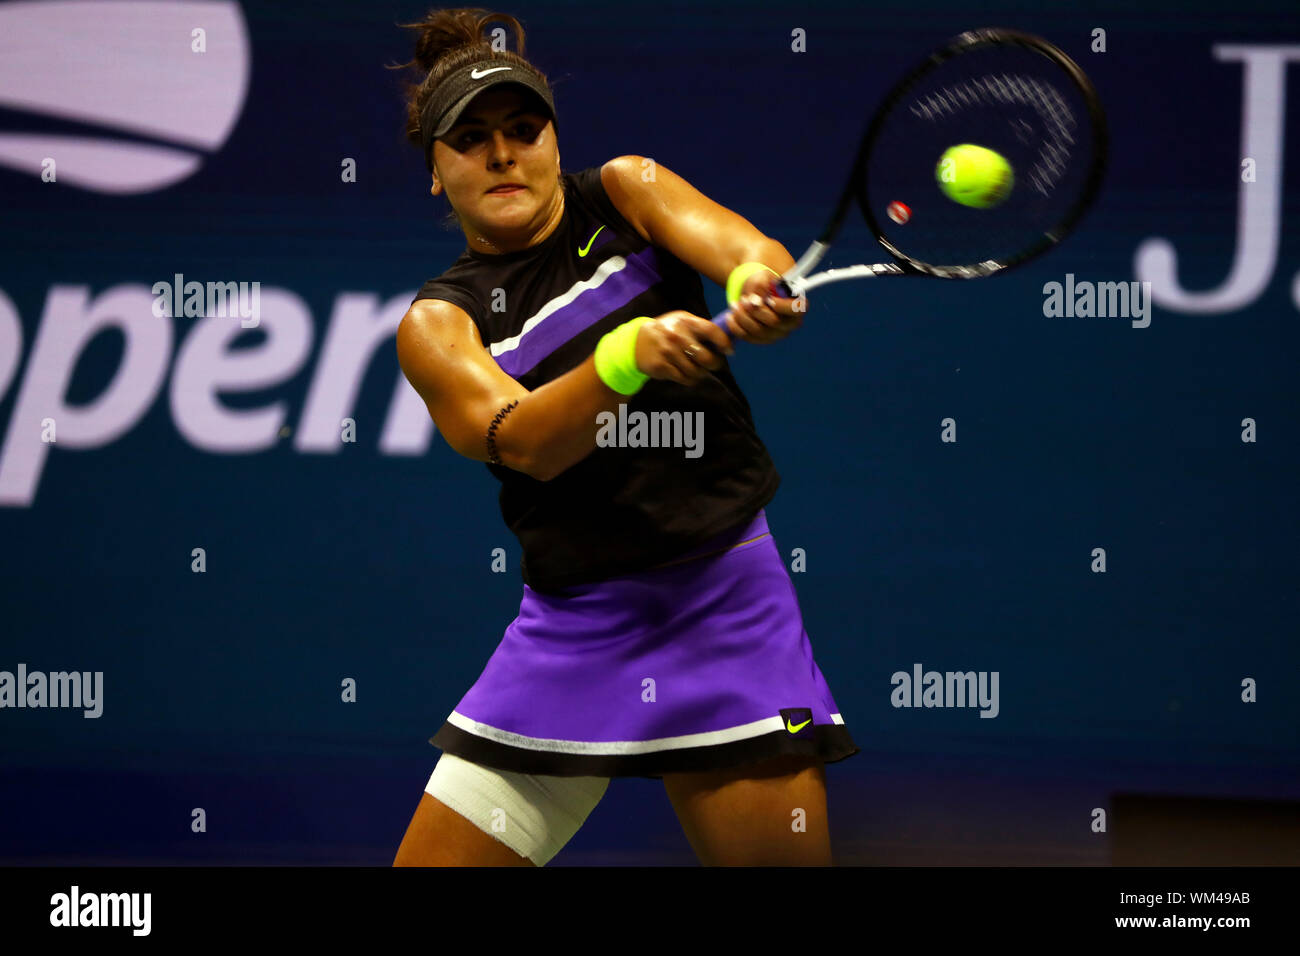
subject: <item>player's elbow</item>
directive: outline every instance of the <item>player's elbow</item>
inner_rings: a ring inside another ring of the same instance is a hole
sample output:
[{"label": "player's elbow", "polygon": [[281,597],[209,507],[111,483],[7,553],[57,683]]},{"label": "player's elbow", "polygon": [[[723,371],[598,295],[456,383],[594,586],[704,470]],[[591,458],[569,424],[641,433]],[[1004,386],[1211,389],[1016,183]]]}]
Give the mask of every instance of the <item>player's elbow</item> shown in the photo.
[{"label": "player's elbow", "polygon": [[[514,434],[502,435],[498,432],[493,445],[489,446],[488,453],[494,453],[500,466],[526,475],[540,481],[549,481],[556,474],[547,463],[535,453],[534,449],[516,441]],[[478,460],[488,460],[481,453]]]},{"label": "player's elbow", "polygon": [[494,451],[502,466],[521,473],[539,481],[550,481],[560,473],[548,456],[520,433],[521,429],[511,429],[504,436],[500,433],[505,429],[499,429],[495,438]]},{"label": "player's elbow", "polygon": [[531,459],[508,455],[499,452],[501,459],[501,465],[526,475],[538,481],[548,481],[555,476],[540,463]]},{"label": "player's elbow", "polygon": [[558,478],[585,456],[577,457],[571,448],[566,450],[562,442],[549,442],[525,457],[526,466],[520,469],[538,481],[548,482]]},{"label": "player's elbow", "polygon": [[551,463],[535,460],[530,460],[526,469],[520,469],[526,474],[538,481],[544,482],[548,482],[552,480],[562,473],[562,469],[558,469]]}]

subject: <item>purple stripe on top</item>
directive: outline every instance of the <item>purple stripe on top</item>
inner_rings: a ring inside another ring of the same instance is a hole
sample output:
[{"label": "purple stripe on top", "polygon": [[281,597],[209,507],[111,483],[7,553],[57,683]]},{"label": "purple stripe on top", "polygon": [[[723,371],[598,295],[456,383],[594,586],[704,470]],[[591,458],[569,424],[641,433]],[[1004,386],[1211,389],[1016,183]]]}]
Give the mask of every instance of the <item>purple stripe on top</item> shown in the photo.
[{"label": "purple stripe on top", "polygon": [[646,291],[662,279],[655,247],[647,246],[644,250],[628,257],[624,268],[608,276],[600,286],[583,291],[576,299],[552,313],[523,335],[515,348],[494,357],[500,368],[509,375],[516,378],[530,371],[559,347]]}]

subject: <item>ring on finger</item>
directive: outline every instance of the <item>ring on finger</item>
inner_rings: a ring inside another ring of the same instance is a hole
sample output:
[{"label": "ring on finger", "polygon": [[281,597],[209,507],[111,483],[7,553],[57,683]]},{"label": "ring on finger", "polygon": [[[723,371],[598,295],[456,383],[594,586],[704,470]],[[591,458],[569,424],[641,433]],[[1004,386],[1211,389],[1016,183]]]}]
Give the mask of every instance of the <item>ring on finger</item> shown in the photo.
[{"label": "ring on finger", "polygon": [[683,350],[687,357],[693,360],[700,349],[697,345],[693,344]]}]

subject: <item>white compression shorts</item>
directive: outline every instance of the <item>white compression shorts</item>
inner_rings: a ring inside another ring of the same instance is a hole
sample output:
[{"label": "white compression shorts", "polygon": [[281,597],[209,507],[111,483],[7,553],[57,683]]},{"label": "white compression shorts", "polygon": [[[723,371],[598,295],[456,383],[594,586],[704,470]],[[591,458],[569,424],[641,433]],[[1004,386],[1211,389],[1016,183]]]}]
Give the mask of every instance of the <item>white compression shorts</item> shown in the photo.
[{"label": "white compression shorts", "polygon": [[576,833],[607,790],[609,777],[567,777],[523,774],[491,769],[444,752],[440,758],[425,788],[426,792],[537,866],[545,866]]}]

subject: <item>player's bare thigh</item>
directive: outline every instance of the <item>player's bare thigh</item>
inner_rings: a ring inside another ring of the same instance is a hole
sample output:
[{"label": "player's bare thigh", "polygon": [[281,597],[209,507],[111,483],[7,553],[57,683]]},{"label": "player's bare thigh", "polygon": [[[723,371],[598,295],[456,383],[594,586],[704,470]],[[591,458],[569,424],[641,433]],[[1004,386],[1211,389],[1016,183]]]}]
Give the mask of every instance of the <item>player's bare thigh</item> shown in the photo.
[{"label": "player's bare thigh", "polygon": [[393,866],[534,866],[533,862],[520,855],[429,794],[424,792],[394,859]]},{"label": "player's bare thigh", "polygon": [[721,771],[663,775],[665,789],[691,846],[704,865],[832,866],[826,803],[824,764],[816,758],[789,756]]}]

